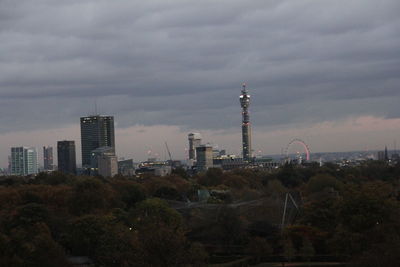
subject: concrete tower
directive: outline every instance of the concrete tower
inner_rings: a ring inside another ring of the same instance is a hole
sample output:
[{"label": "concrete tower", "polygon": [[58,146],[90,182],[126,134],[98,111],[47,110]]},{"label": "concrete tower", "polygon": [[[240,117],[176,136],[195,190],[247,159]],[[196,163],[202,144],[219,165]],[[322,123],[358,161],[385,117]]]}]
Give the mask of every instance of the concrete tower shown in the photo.
[{"label": "concrete tower", "polygon": [[240,102],[242,109],[242,137],[243,155],[243,159],[248,162],[251,161],[252,156],[251,153],[251,128],[249,114],[248,108],[250,104],[250,96],[247,91],[246,89],[246,85],[247,84],[243,83],[240,98]]},{"label": "concrete tower", "polygon": [[189,159],[192,160],[196,160],[196,147],[200,146],[201,144],[201,138],[202,138],[200,134],[198,133],[190,133],[188,134],[189,148]]}]

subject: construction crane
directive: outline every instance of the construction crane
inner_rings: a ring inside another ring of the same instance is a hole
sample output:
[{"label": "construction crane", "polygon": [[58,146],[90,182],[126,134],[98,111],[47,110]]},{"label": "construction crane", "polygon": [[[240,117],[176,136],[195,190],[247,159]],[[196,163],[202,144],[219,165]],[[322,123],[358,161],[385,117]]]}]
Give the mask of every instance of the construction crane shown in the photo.
[{"label": "construction crane", "polygon": [[168,145],[166,141],[165,140],[165,144],[169,157],[169,158],[171,162],[172,165],[172,158]]}]

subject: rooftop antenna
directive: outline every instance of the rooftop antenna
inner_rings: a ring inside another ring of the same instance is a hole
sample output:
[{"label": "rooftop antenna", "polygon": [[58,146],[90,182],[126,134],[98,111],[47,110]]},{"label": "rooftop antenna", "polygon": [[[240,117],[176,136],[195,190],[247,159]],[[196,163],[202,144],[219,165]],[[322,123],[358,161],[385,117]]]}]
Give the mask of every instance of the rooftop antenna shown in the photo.
[{"label": "rooftop antenna", "polygon": [[95,104],[94,102],[95,106],[95,115],[98,115],[97,110],[97,98],[95,98]]}]

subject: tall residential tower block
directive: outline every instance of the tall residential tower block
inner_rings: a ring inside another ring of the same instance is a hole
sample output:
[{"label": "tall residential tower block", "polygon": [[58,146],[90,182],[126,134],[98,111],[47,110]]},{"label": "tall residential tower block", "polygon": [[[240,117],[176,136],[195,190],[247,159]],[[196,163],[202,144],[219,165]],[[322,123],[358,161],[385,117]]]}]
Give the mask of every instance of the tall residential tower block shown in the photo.
[{"label": "tall residential tower block", "polygon": [[10,164],[11,170],[11,175],[18,175],[22,176],[36,174],[38,173],[38,168],[37,153],[35,148],[31,147],[12,147],[11,150]]}]

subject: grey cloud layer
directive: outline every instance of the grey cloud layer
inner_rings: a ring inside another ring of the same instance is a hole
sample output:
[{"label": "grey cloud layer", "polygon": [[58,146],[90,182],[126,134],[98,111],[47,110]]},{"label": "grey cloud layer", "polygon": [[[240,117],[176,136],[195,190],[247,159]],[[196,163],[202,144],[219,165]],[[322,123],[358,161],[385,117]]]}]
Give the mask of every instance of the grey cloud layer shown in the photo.
[{"label": "grey cloud layer", "polygon": [[171,124],[185,127],[224,129],[238,125],[240,118],[237,95],[242,81],[248,81],[253,97],[253,115],[258,125],[283,125],[288,123],[315,122],[362,114],[398,117],[400,113],[396,108],[400,95],[399,85],[400,53],[400,2],[396,0],[313,1],[309,0],[243,1],[228,0],[212,1],[101,1],[97,0],[75,1],[22,1],[0,0],[0,111],[3,115],[0,120],[0,132],[46,127],[57,127],[65,123],[76,123],[78,117],[91,112],[96,98],[103,113],[113,114],[118,118],[120,128],[136,124]]}]

